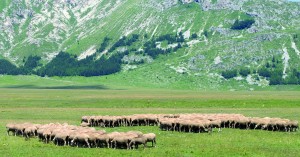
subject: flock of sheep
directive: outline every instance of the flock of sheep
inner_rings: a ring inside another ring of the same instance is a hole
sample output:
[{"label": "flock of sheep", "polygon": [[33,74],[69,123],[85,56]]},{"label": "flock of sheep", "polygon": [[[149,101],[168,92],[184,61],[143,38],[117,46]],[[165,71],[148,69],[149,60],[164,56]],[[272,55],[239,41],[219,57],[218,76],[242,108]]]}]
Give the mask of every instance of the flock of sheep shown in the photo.
[{"label": "flock of sheep", "polygon": [[206,132],[211,133],[215,127],[219,132],[223,128],[255,129],[274,131],[279,131],[292,132],[298,130],[298,121],[295,121],[287,119],[264,117],[266,118],[251,117],[246,117],[240,114],[159,114],[135,114],[137,115],[125,116],[83,116],[81,122],[81,126],[67,125],[69,124],[52,123],[43,125],[39,124],[24,123],[22,124],[7,124],[6,126],[8,135],[12,134],[15,136],[22,136],[28,139],[31,137],[38,137],[39,140],[47,143],[52,142],[57,145],[68,146],[104,148],[102,147],[132,149],[138,148],[139,145],[146,147],[148,142],[152,142],[152,147],[154,147],[156,143],[156,135],[153,133],[144,134],[139,131],[117,132],[107,133],[103,130],[98,130],[91,128],[96,126],[105,127],[136,126],[159,126],[160,129],[166,131],[192,132],[197,133]]},{"label": "flock of sheep", "polygon": [[84,127],[65,124],[53,123],[48,124],[44,125],[38,124],[25,123],[21,124],[7,124],[6,126],[8,135],[12,134],[15,136],[24,136],[26,140],[31,137],[38,137],[39,140],[48,143],[52,140],[54,144],[64,146],[68,145],[70,146],[85,147],[92,148],[90,147],[101,148],[105,147],[114,149],[118,148],[133,149],[138,148],[139,145],[146,147],[148,142],[152,142],[152,147],[154,147],[156,143],[156,135],[153,133],[144,134],[139,131],[117,132],[107,133],[103,130],[97,130],[93,128]]},{"label": "flock of sheep", "polygon": [[173,114],[169,115],[163,114],[135,114],[137,115],[123,116],[83,116],[81,122],[81,126],[87,127],[88,126],[95,127],[93,126],[108,127],[131,126],[151,126],[159,125],[160,129],[168,131],[190,132],[194,132],[198,133],[203,132],[212,132],[213,128],[217,128],[219,132],[223,128],[255,129],[267,130],[272,131],[283,131],[288,132],[297,131],[298,127],[298,121],[289,120],[289,119],[274,118],[264,117],[266,118],[250,117],[246,117],[240,114]]}]

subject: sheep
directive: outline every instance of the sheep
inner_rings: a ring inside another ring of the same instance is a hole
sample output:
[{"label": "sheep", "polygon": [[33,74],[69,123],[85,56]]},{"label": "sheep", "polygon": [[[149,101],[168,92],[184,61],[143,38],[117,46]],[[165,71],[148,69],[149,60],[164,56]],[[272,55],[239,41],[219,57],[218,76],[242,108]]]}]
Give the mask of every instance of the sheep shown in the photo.
[{"label": "sheep", "polygon": [[91,148],[89,141],[89,135],[85,133],[77,133],[71,142],[72,145],[76,142],[78,148],[80,144],[86,144],[87,147]]},{"label": "sheep", "polygon": [[29,139],[30,136],[35,136],[36,135],[37,127],[35,126],[29,126],[25,128],[24,133],[25,139]]},{"label": "sheep", "polygon": [[83,127],[87,127],[92,126],[89,124],[91,123],[83,122],[79,125]]},{"label": "sheep", "polygon": [[99,147],[105,147],[105,145],[108,149],[110,145],[109,144],[110,141],[109,140],[110,137],[106,134],[104,134],[96,136],[96,140],[98,148]]},{"label": "sheep", "polygon": [[222,121],[220,120],[214,120],[210,122],[211,129],[212,128],[218,128],[218,132],[222,131],[221,127]]},{"label": "sheep", "polygon": [[52,132],[51,129],[46,129],[43,133],[42,135],[44,140],[45,140],[45,143],[49,143],[51,136]]},{"label": "sheep", "polygon": [[290,121],[291,127],[291,131],[297,131],[299,127],[298,121],[292,120],[294,121]]},{"label": "sheep", "polygon": [[57,144],[55,145],[59,145],[60,141],[61,141],[63,142],[63,146],[66,146],[68,142],[68,139],[70,132],[66,130],[61,130],[61,131],[57,133],[53,139],[53,142]]},{"label": "sheep", "polygon": [[147,143],[148,142],[152,142],[152,147],[155,147],[156,143],[156,135],[153,133],[149,133],[147,134],[143,134],[143,136],[147,139],[146,142]]},{"label": "sheep", "polygon": [[144,150],[145,149],[147,141],[147,138],[144,136],[138,136],[140,137],[136,137],[132,139],[131,139],[128,145],[128,150],[130,147],[131,149],[133,145],[134,147],[132,148],[138,149],[138,145],[142,144],[144,146]]},{"label": "sheep", "polygon": [[139,136],[142,136],[144,134],[142,132],[138,131],[129,131],[125,133],[130,134],[131,134]]},{"label": "sheep", "polygon": [[249,118],[243,117],[238,117],[236,118],[235,118],[233,126],[233,128],[237,128],[237,127],[241,129],[245,129],[243,128],[248,129],[249,129],[249,125],[250,121]]},{"label": "sheep", "polygon": [[126,135],[120,135],[115,137],[114,137],[111,142],[111,145],[114,146],[114,149],[118,148],[117,147],[117,146],[121,147],[119,146],[125,145],[128,150],[129,148],[130,137],[129,137]]},{"label": "sheep", "polygon": [[12,124],[10,123],[6,125],[7,133],[8,136],[9,134],[9,132],[11,132],[15,135],[13,136],[16,136],[16,124]]},{"label": "sheep", "polygon": [[[122,134],[118,132],[113,132],[106,135],[109,137],[106,139],[107,147],[110,148],[110,144],[113,139],[117,136],[120,136]],[[112,145],[111,146],[112,148]]]}]

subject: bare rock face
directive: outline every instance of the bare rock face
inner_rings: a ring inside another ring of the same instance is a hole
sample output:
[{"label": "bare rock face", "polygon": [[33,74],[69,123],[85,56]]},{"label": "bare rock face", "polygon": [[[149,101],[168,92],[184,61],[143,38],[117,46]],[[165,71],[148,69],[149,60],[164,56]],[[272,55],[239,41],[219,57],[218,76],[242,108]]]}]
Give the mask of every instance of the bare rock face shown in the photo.
[{"label": "bare rock face", "polygon": [[[19,53],[15,51],[15,47],[20,47],[25,45],[29,47],[41,48],[42,50],[45,45],[51,45],[49,50],[47,47],[45,52],[57,52],[62,43],[65,42],[71,36],[75,35],[80,39],[89,36],[91,32],[101,26],[92,24],[92,21],[101,19],[107,16],[117,9],[122,2],[121,0],[110,0],[104,1],[108,4],[105,6],[101,6],[102,0],[97,1],[93,0],[18,0],[12,0],[7,7],[0,12],[0,54],[8,53],[4,56],[13,61],[12,53]],[[40,53],[45,53],[43,52],[37,52]]]},{"label": "bare rock face", "polygon": [[195,2],[199,3],[204,11],[212,10],[229,9],[236,10],[240,10],[245,1],[246,2],[247,1],[249,0],[218,0],[215,2],[214,2],[210,0],[195,0]]}]

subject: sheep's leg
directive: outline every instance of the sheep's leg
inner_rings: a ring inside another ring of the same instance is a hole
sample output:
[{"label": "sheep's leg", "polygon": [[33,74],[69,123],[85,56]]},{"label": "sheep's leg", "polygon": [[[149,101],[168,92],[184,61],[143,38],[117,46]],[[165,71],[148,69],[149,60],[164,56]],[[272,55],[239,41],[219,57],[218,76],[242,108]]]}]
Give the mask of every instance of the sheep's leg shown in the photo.
[{"label": "sheep's leg", "polygon": [[109,140],[106,140],[107,146],[107,148],[110,148]]},{"label": "sheep's leg", "polygon": [[86,142],[88,147],[91,148],[90,144],[89,144],[88,140],[85,140],[85,142]]},{"label": "sheep's leg", "polygon": [[97,149],[97,143],[98,142],[94,141],[94,144]]},{"label": "sheep's leg", "polygon": [[285,131],[286,133],[287,131],[287,127],[284,127]]}]

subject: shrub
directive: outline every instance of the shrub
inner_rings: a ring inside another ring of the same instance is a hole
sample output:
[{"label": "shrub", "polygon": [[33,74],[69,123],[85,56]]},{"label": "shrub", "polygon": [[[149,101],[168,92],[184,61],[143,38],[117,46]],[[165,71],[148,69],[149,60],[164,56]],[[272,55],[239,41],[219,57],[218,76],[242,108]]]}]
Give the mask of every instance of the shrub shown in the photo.
[{"label": "shrub", "polygon": [[236,20],[232,26],[231,29],[236,30],[241,30],[250,28],[255,22],[255,20],[253,19],[247,19],[249,20],[244,20],[242,21]]},{"label": "shrub", "polygon": [[251,70],[246,68],[244,68],[240,70],[239,73],[240,75],[245,77],[249,75],[250,73],[251,75]]},{"label": "shrub", "polygon": [[226,79],[229,79],[237,76],[237,70],[229,70],[227,71],[223,71],[221,75]]}]

